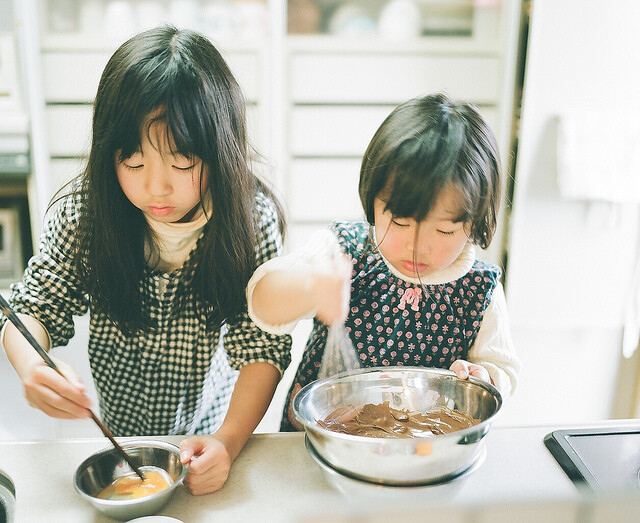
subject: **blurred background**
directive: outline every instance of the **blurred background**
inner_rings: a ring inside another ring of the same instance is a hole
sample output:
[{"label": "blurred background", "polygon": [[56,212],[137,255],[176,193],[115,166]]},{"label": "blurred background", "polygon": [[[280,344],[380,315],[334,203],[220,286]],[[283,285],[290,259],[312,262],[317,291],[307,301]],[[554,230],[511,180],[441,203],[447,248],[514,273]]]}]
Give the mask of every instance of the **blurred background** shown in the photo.
[{"label": "blurred background", "polygon": [[[636,31],[640,2],[627,0],[377,0],[0,0],[0,292],[7,294],[9,283],[18,280],[37,244],[47,203],[55,191],[82,169],[89,148],[92,102],[102,69],[117,46],[134,33],[166,22],[202,31],[217,45],[245,90],[252,143],[266,159],[254,168],[275,185],[286,205],[289,223],[286,250],[298,248],[310,233],[336,219],[362,219],[357,187],[361,157],[376,128],[395,106],[412,97],[438,91],[478,104],[497,136],[508,181],[497,236],[481,257],[502,266],[514,341],[523,364],[518,389],[504,407],[496,425],[558,425],[604,419],[639,417],[640,373],[640,156],[640,37]],[[33,439],[96,434],[87,422],[55,421],[28,407],[18,380],[3,351],[0,355],[0,438]],[[277,431],[282,405],[310,326],[303,321],[295,331],[293,360],[258,431]],[[90,386],[86,349],[88,321],[78,317],[76,335],[68,347],[54,349],[56,355],[72,363]]]}]

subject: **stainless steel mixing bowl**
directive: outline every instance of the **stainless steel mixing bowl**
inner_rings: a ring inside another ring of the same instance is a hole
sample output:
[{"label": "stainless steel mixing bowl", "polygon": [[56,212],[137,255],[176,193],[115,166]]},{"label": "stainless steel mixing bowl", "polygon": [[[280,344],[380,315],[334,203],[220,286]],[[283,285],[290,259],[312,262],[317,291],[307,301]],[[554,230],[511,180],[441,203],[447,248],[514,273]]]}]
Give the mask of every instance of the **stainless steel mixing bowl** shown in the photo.
[{"label": "stainless steel mixing bowl", "polygon": [[14,482],[0,469],[0,522],[9,523],[13,523],[14,519],[16,495]]},{"label": "stainless steel mixing bowl", "polygon": [[[495,387],[479,379],[459,380],[453,372],[441,369],[410,367],[385,367],[364,369],[343,373],[311,383],[298,392],[293,401],[293,411],[296,418],[304,427],[310,443],[321,458],[338,471],[353,478],[384,485],[428,485],[450,480],[470,469],[482,454],[483,438],[489,430],[491,422],[502,405],[501,395]],[[374,438],[337,433],[320,427],[316,421],[324,419],[337,408],[348,405],[359,408],[368,403],[378,404],[388,401],[392,408],[424,412],[443,406],[460,411],[481,421],[477,425],[448,434],[418,438]]]},{"label": "stainless steel mixing bowl", "polygon": [[74,475],[74,486],[79,495],[88,501],[99,511],[112,518],[126,520],[156,513],[166,504],[186,475],[188,468],[180,462],[179,447],[162,441],[148,440],[134,440],[122,445],[134,463],[144,471],[144,467],[157,467],[165,471],[172,480],[170,487],[151,495],[135,499],[123,500],[107,500],[96,497],[98,493],[120,476],[131,473],[131,468],[112,446],[93,454],[79,465]]}]

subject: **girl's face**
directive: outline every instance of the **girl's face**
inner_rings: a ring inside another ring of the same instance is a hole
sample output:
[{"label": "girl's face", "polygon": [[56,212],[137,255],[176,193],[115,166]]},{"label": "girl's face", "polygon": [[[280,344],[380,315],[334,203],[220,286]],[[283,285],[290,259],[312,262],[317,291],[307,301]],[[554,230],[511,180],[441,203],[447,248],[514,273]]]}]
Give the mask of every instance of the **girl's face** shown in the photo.
[{"label": "girl's face", "polygon": [[[167,137],[166,124],[162,122],[154,122],[147,133],[143,131],[140,151],[119,162],[119,151],[116,152],[116,169],[118,181],[126,197],[149,218],[158,222],[168,223],[191,220],[196,206],[201,202],[201,171],[202,173],[202,191],[206,190],[208,182],[206,167],[202,172],[202,160],[197,157],[188,158],[177,153],[171,153],[175,148],[171,147]],[[142,127],[146,129],[146,124]]]},{"label": "girl's face", "polygon": [[459,207],[457,203],[458,192],[453,188],[444,188],[432,209],[423,221],[418,222],[410,218],[394,218],[390,212],[385,210],[386,201],[379,197],[374,200],[375,231],[380,251],[387,261],[403,275],[415,278],[429,275],[446,268],[458,258],[468,241],[464,222],[453,222],[459,215]]}]

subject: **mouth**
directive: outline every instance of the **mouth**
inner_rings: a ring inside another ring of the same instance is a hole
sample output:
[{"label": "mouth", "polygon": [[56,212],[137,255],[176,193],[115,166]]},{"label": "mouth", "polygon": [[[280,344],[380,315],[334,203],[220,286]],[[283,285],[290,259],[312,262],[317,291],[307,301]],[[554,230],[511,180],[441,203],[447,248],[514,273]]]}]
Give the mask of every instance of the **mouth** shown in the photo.
[{"label": "mouth", "polygon": [[152,215],[160,217],[169,215],[174,209],[174,207],[168,206],[150,206],[149,208],[150,212]]},{"label": "mouth", "polygon": [[421,263],[414,264],[412,261],[404,260],[401,263],[404,269],[408,272],[414,274],[420,274],[424,272],[427,268],[427,264]]}]

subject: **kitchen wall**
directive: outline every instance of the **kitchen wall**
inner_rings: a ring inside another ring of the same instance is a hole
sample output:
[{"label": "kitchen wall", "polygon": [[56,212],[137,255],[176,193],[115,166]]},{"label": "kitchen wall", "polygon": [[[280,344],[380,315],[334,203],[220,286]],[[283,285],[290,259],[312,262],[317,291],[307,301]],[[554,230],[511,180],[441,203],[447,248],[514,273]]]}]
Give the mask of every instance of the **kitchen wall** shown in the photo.
[{"label": "kitchen wall", "polygon": [[596,0],[536,0],[532,3],[512,209],[508,241],[507,292],[514,338],[523,361],[519,390],[510,405],[510,419],[517,423],[560,423],[598,418],[632,416],[638,369],[637,357],[623,357],[623,340],[626,334],[627,356],[637,348],[640,290],[638,283],[640,228],[640,165],[636,157],[640,146],[640,38],[635,25],[640,16],[640,4],[633,0],[617,0],[604,4]]},{"label": "kitchen wall", "polygon": [[[513,151],[505,156],[514,158],[512,203],[505,216],[506,289],[514,340],[523,363],[518,390],[505,405],[497,424],[561,424],[634,415],[639,355],[622,356],[624,334],[633,342],[639,288],[632,280],[637,269],[640,240],[640,199],[633,190],[634,179],[640,176],[626,152],[640,150],[625,140],[638,134],[633,117],[640,108],[640,41],[634,25],[640,17],[640,4],[632,0],[614,0],[605,4],[596,0],[532,1],[520,120]],[[0,353],[0,375],[7,392],[0,400],[0,437],[27,437],[81,435],[94,430],[85,423],[52,421],[27,406],[18,383],[4,355]],[[294,359],[259,430],[277,430],[281,406],[310,325],[302,322],[294,334]],[[90,384],[86,355],[86,318],[79,318],[77,335],[69,348],[55,349],[75,366]],[[585,166],[599,166],[588,173],[591,186],[583,180]],[[617,190],[611,180],[628,177]],[[592,145],[575,150],[576,139]],[[28,423],[13,424],[21,415]],[[597,146],[606,143],[610,150]],[[591,132],[579,134],[590,126]]]}]

